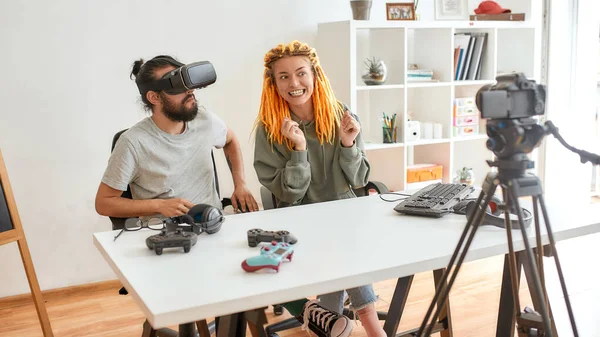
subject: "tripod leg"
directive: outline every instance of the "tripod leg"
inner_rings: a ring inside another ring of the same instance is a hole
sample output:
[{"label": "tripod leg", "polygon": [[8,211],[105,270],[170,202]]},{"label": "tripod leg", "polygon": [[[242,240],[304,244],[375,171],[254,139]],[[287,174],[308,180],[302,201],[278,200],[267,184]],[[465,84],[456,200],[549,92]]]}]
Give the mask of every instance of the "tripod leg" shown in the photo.
[{"label": "tripod leg", "polygon": [[549,240],[550,244],[550,248],[554,257],[555,262],[562,290],[570,321],[573,332],[574,337],[578,337],[579,336],[576,325],[571,304],[568,295],[564,278],[557,251],[553,233],[551,229],[550,223],[543,195],[538,195],[540,206],[546,227]]},{"label": "tripod leg", "polygon": [[[511,266],[509,253],[505,255],[500,300],[496,333],[496,337],[513,336],[516,322],[516,316],[518,312],[515,309],[513,290],[516,288],[518,294],[520,284],[522,260],[522,255],[517,254],[516,259],[517,268],[516,275],[511,273]],[[512,275],[515,275],[517,282],[515,287],[513,279]]]},{"label": "tripod leg", "polygon": [[[448,297],[451,288],[455,280],[477,230],[483,220],[486,210],[486,206],[490,201],[499,183],[495,173],[492,172],[487,175],[483,185],[483,188],[476,202],[476,209],[470,216],[456,248],[444,273],[438,285],[433,299],[417,333],[417,337],[425,337],[430,335],[434,325],[434,320],[439,317],[440,313],[444,308],[443,306],[438,306],[432,320],[432,312],[437,303],[444,303]],[[457,256],[461,254],[453,269]],[[452,274],[448,283],[448,276],[452,273]],[[468,234],[468,240],[464,242]]]},{"label": "tripod leg", "polygon": [[[531,292],[531,297],[534,308],[538,313],[541,309],[540,302],[545,300],[545,305],[547,306],[552,326],[552,330],[555,336],[557,336],[557,332],[554,317],[553,319],[552,309],[550,305],[547,301],[547,294],[548,293],[544,292],[545,296],[544,298],[538,298],[535,292]],[[535,284],[532,284],[533,277],[532,272],[532,267],[528,263],[526,259],[522,258],[523,251],[521,252],[519,257],[523,262],[524,269],[525,275],[529,288],[533,288]]]},{"label": "tripod leg", "polygon": [[508,255],[509,269],[509,274],[511,279],[514,310],[515,314],[520,312],[519,288],[520,270],[520,264],[517,263],[516,255],[514,249],[512,234],[512,230],[508,205],[510,205],[510,195],[504,186],[502,186],[502,190],[504,203],[504,207],[505,227],[507,234],[507,240],[509,251]]},{"label": "tripod leg", "polygon": [[[519,195],[518,188],[519,185],[517,179],[512,179],[508,181],[508,187],[510,191],[510,200],[514,203],[524,244],[528,262],[533,268],[535,272],[532,272],[535,295],[540,298],[544,298],[544,293],[543,293],[538,272],[537,264],[534,258],[532,249],[530,245],[523,218],[523,212],[518,199]],[[550,320],[547,308],[543,300],[540,304],[540,309],[545,332],[547,337],[553,337]]]},{"label": "tripod leg", "polygon": [[[545,275],[543,265],[544,247],[541,240],[541,229],[539,221],[538,206],[538,198],[535,196],[532,197],[533,203],[533,213],[535,226],[536,236],[536,251],[538,259],[537,261],[539,270],[540,279],[543,290],[546,295],[547,300],[547,293],[545,283]],[[548,305],[548,302],[545,303]]]}]

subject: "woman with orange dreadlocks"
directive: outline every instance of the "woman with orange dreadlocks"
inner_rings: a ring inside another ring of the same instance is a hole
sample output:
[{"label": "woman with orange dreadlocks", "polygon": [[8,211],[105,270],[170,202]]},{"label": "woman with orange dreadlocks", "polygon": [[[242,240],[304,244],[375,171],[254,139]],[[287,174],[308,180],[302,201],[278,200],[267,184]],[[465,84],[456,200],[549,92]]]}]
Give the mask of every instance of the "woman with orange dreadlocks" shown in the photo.
[{"label": "woman with orange dreadlocks", "polygon": [[[370,167],[365,154],[359,124],[355,115],[350,114],[346,106],[336,100],[328,80],[321,67],[315,50],[304,43],[294,41],[289,44],[281,44],[269,51],[265,57],[264,82],[260,110],[256,123],[254,166],[259,180],[276,198],[279,207],[336,200],[355,197],[352,188],[367,185]],[[343,291],[319,296],[320,302],[304,300],[283,304],[285,308],[318,335],[324,337],[348,336],[352,329],[348,318],[333,311],[341,312],[343,307]],[[356,311],[369,337],[386,336],[378,320],[374,304],[378,300],[371,285],[346,290],[352,303],[351,308]]]}]

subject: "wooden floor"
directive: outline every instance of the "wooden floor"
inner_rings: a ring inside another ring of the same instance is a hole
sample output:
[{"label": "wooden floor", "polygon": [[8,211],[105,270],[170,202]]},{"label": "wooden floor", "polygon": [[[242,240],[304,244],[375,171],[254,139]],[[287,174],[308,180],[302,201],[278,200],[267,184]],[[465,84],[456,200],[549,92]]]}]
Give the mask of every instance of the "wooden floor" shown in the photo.
[{"label": "wooden floor", "polygon": [[[48,292],[44,295],[55,337],[103,336],[136,337],[141,335],[141,329],[144,318],[131,296],[118,295],[119,283],[115,281]],[[454,327],[454,336],[465,337],[494,336],[503,259],[496,257],[465,264],[452,290],[451,301],[451,311]],[[597,247],[600,242],[600,235],[592,235],[587,237],[570,240],[559,244],[558,249],[577,321],[580,336],[600,336],[600,323],[596,323],[600,308],[600,293],[598,263],[600,252],[589,247]],[[30,298],[20,296],[11,298],[0,299],[0,337],[27,337],[42,336],[33,304]],[[433,282],[431,273],[416,275],[399,331],[418,327],[433,295]],[[548,275],[548,287],[561,336],[572,336],[560,290],[555,279],[555,270],[551,261],[546,259],[546,270]],[[374,284],[379,297],[378,309],[385,311],[393,294],[395,279]],[[306,332],[298,328],[279,334],[285,336],[307,337]],[[531,304],[526,286],[522,284],[521,290],[522,306]],[[358,337],[365,336],[363,328],[357,323],[351,336]],[[286,314],[275,318],[269,308],[268,317],[270,323],[290,316]]]}]

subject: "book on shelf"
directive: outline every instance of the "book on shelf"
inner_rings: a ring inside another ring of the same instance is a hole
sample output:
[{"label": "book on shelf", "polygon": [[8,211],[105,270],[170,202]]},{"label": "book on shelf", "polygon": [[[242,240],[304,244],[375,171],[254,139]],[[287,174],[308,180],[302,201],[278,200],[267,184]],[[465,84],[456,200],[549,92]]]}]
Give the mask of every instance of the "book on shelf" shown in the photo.
[{"label": "book on shelf", "polygon": [[413,83],[415,82],[419,83],[428,82],[439,82],[439,80],[438,79],[426,78],[409,78],[411,77],[407,78],[407,82],[409,83]]},{"label": "book on shelf", "polygon": [[470,20],[473,21],[525,21],[525,13],[501,13],[499,14],[484,14],[470,15]]},{"label": "book on shelf", "polygon": [[430,82],[434,81],[433,78],[433,70],[427,69],[410,69],[408,70],[407,71],[407,81],[410,82]]},{"label": "book on shelf", "polygon": [[454,81],[467,80],[479,80],[481,77],[481,71],[487,37],[487,33],[455,33],[454,40]]}]

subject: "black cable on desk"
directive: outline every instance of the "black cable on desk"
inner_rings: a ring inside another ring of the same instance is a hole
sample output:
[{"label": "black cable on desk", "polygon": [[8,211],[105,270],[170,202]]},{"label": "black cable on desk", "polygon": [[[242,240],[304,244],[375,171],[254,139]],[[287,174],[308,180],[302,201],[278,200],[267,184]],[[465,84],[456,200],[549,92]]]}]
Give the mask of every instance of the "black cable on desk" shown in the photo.
[{"label": "black cable on desk", "polygon": [[[380,199],[387,202],[395,202],[406,199],[408,197],[412,195],[408,194],[395,192],[387,192],[389,193],[385,193],[379,194]],[[397,198],[392,200],[388,199],[385,199],[383,196],[388,194],[397,195],[401,196],[405,196],[405,198]]]}]

